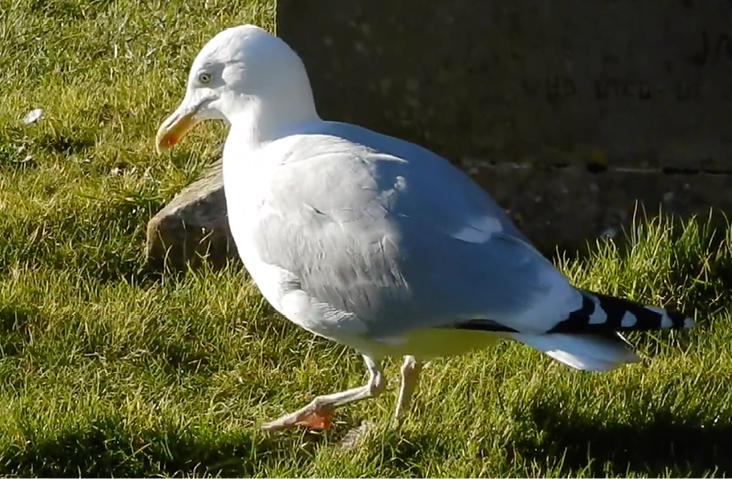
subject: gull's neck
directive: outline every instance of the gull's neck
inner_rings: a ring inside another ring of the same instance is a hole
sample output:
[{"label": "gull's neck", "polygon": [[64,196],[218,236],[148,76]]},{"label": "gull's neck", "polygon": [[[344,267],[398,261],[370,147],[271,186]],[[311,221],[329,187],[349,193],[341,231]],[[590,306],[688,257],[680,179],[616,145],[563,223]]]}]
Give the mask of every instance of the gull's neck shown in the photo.
[{"label": "gull's neck", "polygon": [[236,142],[241,145],[245,144],[251,149],[257,149],[268,143],[297,132],[304,126],[320,120],[311,93],[309,96],[292,99],[285,98],[270,100],[259,98],[248,98],[245,107],[228,116],[231,127],[230,135],[236,135]]}]

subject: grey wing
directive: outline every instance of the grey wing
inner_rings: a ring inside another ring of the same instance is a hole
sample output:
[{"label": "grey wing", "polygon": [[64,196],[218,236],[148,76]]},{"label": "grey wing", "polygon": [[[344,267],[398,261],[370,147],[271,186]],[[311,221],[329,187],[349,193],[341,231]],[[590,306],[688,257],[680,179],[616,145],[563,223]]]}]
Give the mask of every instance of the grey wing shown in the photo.
[{"label": "grey wing", "polygon": [[489,196],[465,175],[441,158],[419,148],[419,161],[407,161],[398,157],[368,150],[322,153],[313,158],[288,165],[272,196],[278,203],[270,206],[279,213],[263,219],[257,243],[262,260],[288,270],[299,280],[297,286],[316,302],[344,313],[358,322],[363,333],[373,337],[393,336],[415,329],[450,326],[474,319],[489,319],[514,330],[544,332],[566,317],[567,303],[574,305],[576,292],[553,266],[531,246]]}]

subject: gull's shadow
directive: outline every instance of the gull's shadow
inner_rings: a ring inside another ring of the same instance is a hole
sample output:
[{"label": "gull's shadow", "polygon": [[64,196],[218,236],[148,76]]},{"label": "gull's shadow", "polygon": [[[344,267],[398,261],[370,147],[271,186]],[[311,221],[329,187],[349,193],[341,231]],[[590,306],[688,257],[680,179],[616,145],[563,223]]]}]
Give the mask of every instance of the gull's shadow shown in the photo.
[{"label": "gull's shadow", "polygon": [[717,477],[732,475],[732,423],[728,417],[709,422],[691,417],[679,417],[666,412],[655,413],[652,418],[636,424],[600,424],[600,418],[584,418],[574,415],[570,417],[557,408],[541,405],[533,408],[523,420],[530,420],[541,433],[540,438],[517,440],[512,445],[515,452],[525,458],[545,463],[547,457],[562,458],[562,473],[581,470],[591,473],[595,478],[610,475],[647,474],[653,476],[672,474],[676,477],[700,477],[711,474]]},{"label": "gull's shadow", "polygon": [[176,426],[164,426],[154,429],[129,430],[122,425],[119,418],[106,418],[81,427],[62,430],[38,437],[29,431],[24,447],[13,443],[0,444],[0,474],[24,477],[143,477],[162,475],[173,477],[208,474],[223,477],[247,477],[266,474],[267,470],[284,462],[294,468],[305,468],[312,459],[314,452],[326,442],[325,437],[293,434],[281,437],[267,437],[249,429],[227,434],[213,434],[202,431],[192,431]]}]

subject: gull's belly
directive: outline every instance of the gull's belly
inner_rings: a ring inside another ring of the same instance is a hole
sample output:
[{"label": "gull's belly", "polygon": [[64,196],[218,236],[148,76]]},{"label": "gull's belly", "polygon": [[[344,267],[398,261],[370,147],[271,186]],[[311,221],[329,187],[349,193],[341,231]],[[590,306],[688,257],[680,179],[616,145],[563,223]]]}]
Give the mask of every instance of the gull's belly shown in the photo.
[{"label": "gull's belly", "polygon": [[260,262],[255,254],[242,242],[240,250],[244,264],[263,295],[276,310],[291,321],[310,332],[319,335],[355,349],[361,353],[375,358],[411,355],[421,360],[428,360],[439,357],[459,355],[494,346],[509,336],[501,333],[447,328],[433,328],[414,330],[400,336],[374,339],[366,337],[366,327],[361,321],[349,314],[345,314],[334,310],[321,303],[313,302],[303,291],[285,292],[279,286],[288,279],[286,271]]},{"label": "gull's belly", "polygon": [[428,360],[439,357],[460,355],[479,349],[491,347],[496,345],[509,337],[504,334],[496,332],[488,332],[458,329],[436,328],[411,331],[400,337],[386,338],[375,340],[368,340],[361,338],[351,338],[348,345],[364,354],[376,357],[399,357],[407,355],[411,355],[421,360]]}]

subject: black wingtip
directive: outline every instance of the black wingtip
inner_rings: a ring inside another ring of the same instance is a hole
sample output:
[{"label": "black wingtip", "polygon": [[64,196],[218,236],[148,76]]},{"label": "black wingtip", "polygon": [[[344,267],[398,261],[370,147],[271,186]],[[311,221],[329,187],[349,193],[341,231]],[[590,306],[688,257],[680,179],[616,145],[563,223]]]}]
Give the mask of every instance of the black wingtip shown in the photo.
[{"label": "black wingtip", "polygon": [[673,310],[652,306],[648,306],[632,301],[587,291],[581,291],[583,298],[583,303],[581,307],[568,315],[567,319],[558,323],[547,333],[597,333],[611,331],[646,331],[664,329],[688,329],[695,326],[694,321],[683,314]]}]

